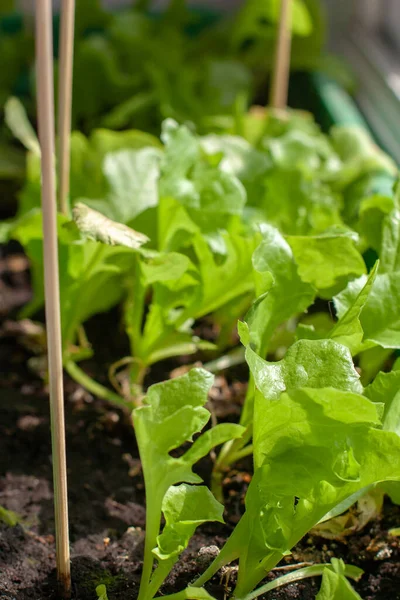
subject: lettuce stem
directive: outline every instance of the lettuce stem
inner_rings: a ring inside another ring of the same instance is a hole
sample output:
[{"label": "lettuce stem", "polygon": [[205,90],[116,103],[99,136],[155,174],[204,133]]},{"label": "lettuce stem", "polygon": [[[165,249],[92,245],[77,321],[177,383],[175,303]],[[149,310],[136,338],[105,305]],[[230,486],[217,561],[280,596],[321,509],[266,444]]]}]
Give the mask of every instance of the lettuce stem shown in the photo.
[{"label": "lettuce stem", "polygon": [[154,571],[150,582],[147,591],[147,596],[149,600],[153,598],[158,591],[161,586],[170,572],[172,568],[174,563],[171,561],[164,561],[158,565]]},{"label": "lettuce stem", "polygon": [[[258,588],[254,591],[241,598],[235,595],[235,600],[253,600],[261,595],[268,593],[268,592],[288,584],[308,578],[323,575],[324,570],[327,568],[332,570],[332,565],[328,563],[314,565],[299,569],[294,572],[289,573],[274,580]],[[345,576],[357,580],[360,576],[360,572],[350,565],[345,565]]]},{"label": "lettuce stem", "polygon": [[222,502],[223,498],[222,489],[222,478],[225,471],[234,463],[238,460],[252,454],[253,450],[253,445],[246,445],[251,439],[252,429],[250,426],[241,438],[227,442],[222,448],[213,469],[211,477],[211,488],[213,493],[218,500]]},{"label": "lettuce stem", "polygon": [[152,588],[151,583],[151,579],[154,561],[153,549],[157,546],[157,537],[159,533],[161,516],[161,502],[157,502],[157,506],[151,506],[152,502],[146,492],[147,499],[145,542],[144,559],[143,564],[138,600],[151,600],[152,596],[149,596],[149,592]]}]

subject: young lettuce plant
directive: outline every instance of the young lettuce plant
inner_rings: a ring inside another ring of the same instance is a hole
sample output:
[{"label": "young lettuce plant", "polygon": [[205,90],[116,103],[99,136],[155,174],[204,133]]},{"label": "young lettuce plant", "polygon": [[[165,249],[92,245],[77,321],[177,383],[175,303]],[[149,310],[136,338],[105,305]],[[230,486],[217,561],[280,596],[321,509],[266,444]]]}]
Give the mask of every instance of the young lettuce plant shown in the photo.
[{"label": "young lettuce plant", "polygon": [[[249,342],[256,353],[262,357],[266,356],[274,333],[279,326],[291,319],[297,319],[306,309],[312,305],[317,295],[331,297],[332,290],[340,289],[347,280],[365,272],[365,264],[355,246],[352,238],[340,232],[318,236],[288,236],[284,238],[277,229],[269,225],[263,225],[261,229],[263,238],[253,255],[252,260],[256,291],[258,298],[248,313],[246,319],[249,329]],[[213,481],[213,491],[220,499],[221,495],[220,483],[224,469],[240,458],[252,453],[252,445],[245,445],[251,440],[252,432],[254,401],[254,381],[251,373],[247,394],[240,421],[246,428],[246,435],[236,442],[230,442],[223,448],[214,468]],[[312,270],[309,265],[314,265]]]},{"label": "young lettuce plant", "polygon": [[331,324],[323,330],[318,323],[310,321],[305,325],[298,327],[298,337],[319,338],[336,335],[345,344],[358,359],[361,369],[363,383],[368,384],[385,365],[393,353],[400,345],[398,310],[399,302],[399,266],[398,261],[400,226],[398,207],[398,190],[393,199],[396,207],[387,214],[382,211],[375,214],[375,233],[370,232],[371,244],[375,246],[379,260],[368,276],[364,275],[352,281],[332,299],[339,319],[335,325]]},{"label": "young lettuce plant", "polygon": [[[300,325],[297,331],[298,337],[317,339],[323,337],[334,339],[347,346],[361,366],[361,378],[364,384],[369,384],[365,389],[365,395],[373,401],[384,403],[385,407],[382,424],[384,430],[399,433],[399,424],[394,401],[397,393],[398,370],[387,373],[380,372],[372,379],[381,368],[386,368],[394,351],[400,347],[400,337],[398,333],[397,296],[399,266],[397,262],[400,228],[397,208],[377,219],[376,233],[379,233],[379,243],[375,246],[380,259],[368,275],[353,281],[333,299],[336,311],[339,319],[335,325],[331,324],[327,330],[323,331],[316,325]],[[393,494],[396,486],[392,484],[377,487],[368,491],[359,499],[358,508],[360,517],[350,523],[342,515],[333,523],[324,523],[317,529],[324,535],[331,536],[334,530],[345,536],[355,528],[360,528],[373,517],[380,513],[385,493]],[[396,190],[393,200],[394,204],[398,204],[398,194]],[[375,359],[370,363],[372,355]]]},{"label": "young lettuce plant", "polygon": [[[242,231],[240,218],[246,198],[243,186],[234,175],[223,171],[219,159],[204,152],[199,138],[184,126],[179,127],[175,122],[169,120],[164,123],[162,138],[165,148],[158,167],[158,183],[156,189],[144,186],[142,191],[148,195],[155,194],[156,209],[145,212],[139,219],[144,231],[148,232],[160,253],[153,252],[153,261],[143,262],[143,252],[139,253],[131,278],[127,279],[129,294],[125,307],[125,320],[131,344],[131,357],[125,360],[132,363],[131,383],[140,386],[147,368],[159,360],[183,354],[191,354],[199,348],[213,348],[194,337],[191,326],[195,320],[220,310],[228,304],[233,308],[226,330],[231,329],[243,310],[243,298],[248,306],[254,293],[254,283],[251,270],[251,257],[259,239],[259,234],[253,231],[249,234]],[[141,151],[115,153],[115,167],[118,161],[125,166],[120,178],[125,184],[121,189],[118,205],[129,206],[135,203],[137,194],[130,193],[129,181],[135,179],[127,166]],[[156,257],[169,256],[168,263]],[[145,172],[143,164],[139,175]],[[110,206],[106,202],[104,209]]]},{"label": "young lettuce plant", "polygon": [[[222,521],[223,508],[205,486],[187,485],[201,483],[201,478],[192,471],[192,467],[215,446],[242,435],[243,427],[235,424],[220,424],[202,433],[184,454],[174,457],[172,451],[193,440],[193,436],[201,432],[210,419],[210,413],[204,406],[214,378],[211,374],[201,369],[193,369],[186,375],[150,387],[141,407],[134,410],[133,419],[145,482],[146,496],[146,531],[143,570],[139,594],[139,600],[151,600],[155,595],[189,541],[197,526],[208,520]],[[163,512],[167,523],[160,535],[160,521]],[[158,564],[153,572],[153,563],[156,558]]]},{"label": "young lettuce plant", "polygon": [[362,600],[358,593],[352,588],[347,579],[347,577],[357,581],[363,576],[363,571],[355,566],[347,565],[340,559],[332,558],[330,564],[317,564],[307,567],[298,569],[293,572],[275,579],[271,582],[265,584],[246,596],[247,600],[252,600],[277,588],[308,578],[322,575],[322,582],[320,590],[316,597],[316,600]]},{"label": "young lettuce plant", "polygon": [[[199,347],[211,348],[193,335],[191,324],[194,320],[244,296],[252,294],[251,255],[256,245],[257,235],[242,236],[239,231],[220,231],[222,224],[227,226],[238,219],[245,200],[244,188],[233,175],[225,173],[202,152],[199,139],[186,128],[169,121],[164,128],[165,156],[140,132],[113,133],[104,131],[94,132],[89,141],[78,133],[72,138],[71,198],[74,218],[80,230],[80,235],[71,227],[64,229],[65,219],[60,216],[60,240],[65,268],[65,279],[62,283],[62,309],[65,365],[70,374],[93,392],[105,398],[106,391],[88,379],[75,363],[90,354],[90,347],[74,348],[83,322],[92,315],[112,307],[130,290],[125,314],[132,350],[131,382],[140,386],[147,367],[166,357],[194,353]],[[18,136],[30,149],[29,162],[31,168],[17,220],[9,226],[8,235],[21,242],[30,257],[33,274],[34,301],[25,308],[25,316],[32,314],[43,306],[40,215],[33,206],[38,201],[40,157],[38,153],[35,134],[12,101],[8,108],[8,122]],[[152,250],[137,249],[148,240],[144,234],[135,233],[125,225],[138,219],[154,237]],[[82,177],[82,166],[90,168],[92,190]],[[80,194],[87,195],[85,207],[78,199]],[[230,325],[240,316],[240,312],[232,315]],[[116,402],[118,396],[111,393],[106,396]],[[102,212],[90,211],[90,207],[100,208]],[[153,249],[157,242],[162,251]],[[125,143],[126,149],[118,150]],[[174,194],[178,200],[167,195]]]},{"label": "young lettuce plant", "polygon": [[[92,355],[92,351],[86,340],[81,335],[81,329],[86,320],[92,316],[110,309],[120,301],[124,293],[124,275],[131,270],[133,252],[148,241],[146,237],[125,226],[114,223],[92,210],[89,217],[83,215],[79,222],[81,231],[65,217],[58,215],[58,230],[60,262],[63,266],[60,278],[60,300],[64,366],[73,377],[82,383],[92,392],[117,404],[124,405],[123,399],[92,380],[79,369],[76,363]],[[33,314],[43,306],[42,214],[40,210],[34,209],[17,221],[10,231],[10,236],[20,241],[30,258],[32,279],[34,293],[33,300],[21,311],[25,317]],[[98,241],[98,231],[103,231],[102,241]],[[85,206],[81,212],[85,212]]]},{"label": "young lettuce plant", "polygon": [[257,355],[249,345],[249,331],[244,325],[241,329],[247,357],[256,385],[254,409],[255,413],[253,438],[254,456],[254,476],[246,496],[246,512],[216,559],[194,585],[202,586],[222,567],[239,558],[239,571],[234,597],[240,599],[253,598],[264,592],[263,587],[252,591],[265,576],[299,540],[328,514],[339,514],[354,501],[354,497],[379,482],[400,480],[397,466],[400,449],[400,438],[397,433],[382,429],[381,417],[384,407],[362,395],[363,389],[347,348],[332,340],[301,340],[294,344],[288,356],[278,363],[269,363]]},{"label": "young lettuce plant", "polygon": [[[133,382],[139,383],[148,366],[164,358],[193,353],[197,348],[214,349],[213,345],[204,342],[194,337],[191,326],[196,319],[210,314],[233,301],[247,295],[251,295],[254,285],[251,269],[251,258],[256,238],[248,239],[237,236],[223,236],[227,250],[227,255],[223,263],[218,264],[207,243],[198,235],[193,241],[197,259],[196,263],[189,260],[187,256],[173,252],[166,255],[178,258],[182,267],[179,271],[171,265],[165,265],[165,269],[154,270],[154,277],[139,258],[136,270],[129,287],[131,291],[125,309],[127,331],[131,341],[132,359],[139,362],[140,371]],[[152,299],[145,319],[146,297],[150,288],[152,289]],[[237,319],[240,314],[234,314],[231,319]]]},{"label": "young lettuce plant", "polygon": [[[157,147],[158,141],[139,132],[94,132],[88,141],[82,134],[73,134],[72,142],[71,205],[77,205],[82,195],[86,205],[101,212],[103,217],[98,215],[96,239],[107,243],[105,216],[113,221],[113,231],[131,225],[150,236],[152,249],[128,252],[121,245],[108,248],[88,242],[84,244],[61,233],[70,276],[66,301],[71,300],[65,315],[65,344],[70,348],[75,342],[82,323],[90,316],[113,306],[129,291],[125,309],[125,320],[131,344],[131,356],[121,361],[131,365],[131,383],[139,387],[147,368],[161,359],[212,347],[193,335],[192,323],[209,314],[221,328],[219,348],[227,344],[234,325],[256,297],[269,293],[262,303],[265,313],[253,327],[258,351],[264,357],[278,326],[307,309],[316,295],[328,298],[341,291],[350,280],[364,275],[365,269],[354,234],[344,227],[340,214],[340,198],[331,186],[345,188],[367,172],[385,166],[372,154],[360,155],[355,164],[346,148],[355,148],[354,136],[339,131],[334,139],[346,162],[342,162],[325,137],[320,134],[313,123],[297,118],[296,124],[275,122],[259,141],[256,149],[244,140],[233,136],[196,136],[186,127],[169,120],[163,126],[164,151]],[[9,234],[21,240],[31,258],[34,275],[34,302],[26,310],[31,314],[42,306],[41,268],[35,248],[40,244],[40,231],[33,227],[30,234],[28,211],[39,202],[39,159],[36,138],[29,125],[11,103],[7,122],[30,150],[28,183],[24,191],[18,221],[9,227]],[[251,385],[242,420],[251,435],[252,389]],[[75,360],[68,362],[70,371],[83,383],[84,373],[77,370]],[[285,238],[265,221],[273,222],[289,235]],[[77,302],[84,290],[91,302]],[[86,356],[89,351],[74,351],[75,359]],[[74,216],[78,219],[82,207],[76,206]],[[82,177],[83,167],[90,172],[90,177]]]}]

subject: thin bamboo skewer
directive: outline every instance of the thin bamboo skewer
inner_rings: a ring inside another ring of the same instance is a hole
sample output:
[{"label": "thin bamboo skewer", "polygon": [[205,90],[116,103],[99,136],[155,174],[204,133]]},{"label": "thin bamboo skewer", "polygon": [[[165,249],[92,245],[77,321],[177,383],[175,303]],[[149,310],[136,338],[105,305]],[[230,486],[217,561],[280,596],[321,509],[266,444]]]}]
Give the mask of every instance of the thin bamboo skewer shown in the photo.
[{"label": "thin bamboo skewer", "polygon": [[277,109],[285,109],[287,105],[290,68],[291,46],[292,37],[291,32],[291,24],[292,0],[281,0],[281,7],[277,43],[276,42],[275,60],[272,79],[270,102],[271,107]]},{"label": "thin bamboo skewer", "polygon": [[54,158],[55,143],[54,138],[54,97],[53,76],[52,5],[51,0],[36,0],[36,52],[38,123],[41,152],[44,269],[45,299],[48,352],[50,404],[52,444],[55,518],[57,572],[61,590],[65,598],[69,596],[71,587],[68,524],[66,461],[63,384],[58,257],[57,232],[57,215]]},{"label": "thin bamboo skewer", "polygon": [[58,93],[58,134],[59,138],[58,167],[58,182],[59,204],[60,211],[66,215],[68,212],[68,202],[70,179],[70,144],[71,122],[72,96],[73,58],[74,31],[75,11],[75,0],[62,0],[60,30],[59,72]]}]

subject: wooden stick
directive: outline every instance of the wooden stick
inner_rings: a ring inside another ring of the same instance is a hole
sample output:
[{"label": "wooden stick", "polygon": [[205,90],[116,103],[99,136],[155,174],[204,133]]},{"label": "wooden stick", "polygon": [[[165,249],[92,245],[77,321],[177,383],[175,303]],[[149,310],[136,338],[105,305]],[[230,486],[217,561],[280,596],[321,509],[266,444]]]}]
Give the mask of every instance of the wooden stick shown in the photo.
[{"label": "wooden stick", "polygon": [[291,40],[291,24],[292,0],[281,0],[281,8],[274,67],[273,72],[271,89],[270,104],[272,108],[281,109],[285,109],[287,105],[290,70]]},{"label": "wooden stick", "polygon": [[68,214],[68,202],[70,179],[70,144],[71,122],[72,96],[73,58],[74,36],[75,6],[75,0],[62,0],[60,30],[59,72],[58,91],[58,134],[59,138],[58,169],[58,180],[59,204],[60,210],[64,215]]},{"label": "wooden stick", "polygon": [[52,0],[36,0],[36,54],[38,122],[41,151],[43,232],[45,300],[48,354],[51,426],[55,516],[57,574],[63,596],[68,598],[71,589],[68,520],[66,462],[62,356],[59,286],[57,231],[57,220],[54,153],[55,145],[54,134],[54,110],[52,16]]}]

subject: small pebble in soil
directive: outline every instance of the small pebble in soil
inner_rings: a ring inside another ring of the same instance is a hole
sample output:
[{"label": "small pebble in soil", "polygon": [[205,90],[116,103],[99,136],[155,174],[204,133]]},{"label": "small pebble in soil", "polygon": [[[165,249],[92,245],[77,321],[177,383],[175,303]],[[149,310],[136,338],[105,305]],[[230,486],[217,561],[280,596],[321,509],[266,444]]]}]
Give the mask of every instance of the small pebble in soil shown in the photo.
[{"label": "small pebble in soil", "polygon": [[209,546],[205,546],[201,548],[198,552],[198,561],[199,565],[204,568],[208,567],[220,552],[219,548],[215,545],[211,545]]},{"label": "small pebble in soil", "polygon": [[17,427],[22,430],[27,431],[32,430],[39,426],[43,421],[43,420],[36,416],[32,415],[25,415],[21,417],[20,417],[17,422]]},{"label": "small pebble in soil", "polygon": [[378,552],[374,558],[376,559],[374,560],[385,560],[391,557],[392,551],[389,547],[385,546],[380,550]]}]

